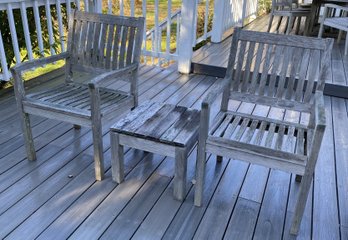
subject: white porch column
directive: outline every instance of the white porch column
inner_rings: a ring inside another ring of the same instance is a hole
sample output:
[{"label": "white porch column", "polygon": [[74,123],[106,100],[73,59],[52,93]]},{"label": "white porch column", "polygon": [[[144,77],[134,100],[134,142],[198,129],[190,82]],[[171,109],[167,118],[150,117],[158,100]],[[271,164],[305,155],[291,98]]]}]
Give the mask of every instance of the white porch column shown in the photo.
[{"label": "white porch column", "polygon": [[215,0],[214,3],[214,12],[213,21],[212,32],[211,41],[215,43],[221,42],[222,41],[223,33],[224,12],[224,1],[226,0]]},{"label": "white porch column", "polygon": [[194,16],[196,5],[194,0],[183,0],[181,10],[181,17],[182,15],[180,30],[180,37],[178,41],[178,70],[179,72],[188,74],[190,72],[192,55],[193,53],[192,45],[193,39],[194,34],[193,34],[196,29],[194,29],[194,18],[197,16]]}]

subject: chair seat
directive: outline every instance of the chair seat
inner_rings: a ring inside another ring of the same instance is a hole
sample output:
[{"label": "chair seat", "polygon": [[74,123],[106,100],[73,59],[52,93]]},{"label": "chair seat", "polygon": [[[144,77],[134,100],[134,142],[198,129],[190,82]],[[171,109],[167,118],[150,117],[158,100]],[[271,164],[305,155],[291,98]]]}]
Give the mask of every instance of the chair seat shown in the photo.
[{"label": "chair seat", "polygon": [[[38,107],[47,105],[51,108],[60,109],[63,111],[66,109],[71,112],[78,113],[90,116],[91,112],[91,102],[89,90],[87,85],[74,83],[72,84],[63,84],[51,89],[43,91],[38,93],[28,94],[26,98],[26,102]],[[129,100],[133,98],[125,92],[102,88],[100,88],[100,104],[101,114],[104,115],[111,109],[120,103]]]},{"label": "chair seat", "polygon": [[304,168],[308,159],[307,155],[308,143],[313,130],[304,125],[251,115],[234,112],[220,112],[214,121],[215,125],[209,133],[207,141],[207,150],[209,145],[215,146],[226,147],[230,151],[234,149],[237,151],[243,151],[247,154],[260,156],[264,156],[268,158],[272,157],[273,159],[294,164],[294,171],[303,174]]}]

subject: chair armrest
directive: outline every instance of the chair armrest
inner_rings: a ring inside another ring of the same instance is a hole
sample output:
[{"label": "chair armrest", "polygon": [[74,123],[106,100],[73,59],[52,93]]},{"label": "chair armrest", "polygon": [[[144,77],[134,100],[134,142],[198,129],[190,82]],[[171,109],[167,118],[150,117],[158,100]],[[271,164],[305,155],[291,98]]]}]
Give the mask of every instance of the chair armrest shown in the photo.
[{"label": "chair armrest", "polygon": [[124,68],[123,68],[111,71],[104,73],[96,77],[89,81],[88,85],[90,86],[88,87],[94,88],[98,87],[99,84],[103,82],[119,76],[126,75],[124,74],[130,73],[136,70],[137,69],[139,64],[138,63],[134,63]]},{"label": "chair armrest", "polygon": [[59,60],[68,58],[69,54],[66,52],[63,53],[44,58],[36,59],[24,62],[17,65],[11,68],[10,70],[14,79],[14,88],[17,100],[18,99],[22,99],[25,95],[25,91],[21,73],[22,71],[34,68],[36,68],[45,64],[51,63]]},{"label": "chair armrest", "polygon": [[217,87],[209,92],[207,96],[206,96],[202,102],[202,108],[207,108],[215,101],[219,94],[221,94],[229,85],[230,79],[226,78],[224,78]]},{"label": "chair armrest", "polygon": [[324,128],[325,130],[326,124],[326,117],[324,101],[323,92],[319,91],[318,90],[315,94],[314,113],[315,122],[314,120],[315,129],[320,128]]},{"label": "chair armrest", "polygon": [[60,60],[65,59],[69,57],[69,53],[67,52],[63,52],[63,53],[47,57],[43,58],[30,60],[19,64],[11,68],[11,73],[16,72],[18,73],[23,71],[26,70],[39,67],[43,65],[55,62]]}]

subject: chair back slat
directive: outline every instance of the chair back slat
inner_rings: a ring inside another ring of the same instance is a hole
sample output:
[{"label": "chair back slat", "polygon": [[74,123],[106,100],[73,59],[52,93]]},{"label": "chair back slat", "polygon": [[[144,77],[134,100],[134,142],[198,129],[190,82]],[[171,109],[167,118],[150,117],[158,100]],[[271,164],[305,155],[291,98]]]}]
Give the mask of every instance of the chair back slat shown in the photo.
[{"label": "chair back slat", "polygon": [[99,58],[98,59],[98,67],[103,68],[105,68],[105,64],[106,54],[105,50],[107,38],[107,31],[108,25],[106,24],[102,24],[102,27],[100,37],[99,54],[98,53]]},{"label": "chair back slat", "polygon": [[108,25],[108,34],[107,41],[105,63],[105,68],[109,69],[111,66],[112,55],[112,51],[114,35],[115,26],[113,24],[109,24],[111,25]]},{"label": "chair back slat", "polygon": [[74,11],[72,26],[69,30],[70,37],[68,42],[71,54],[69,62],[71,69],[80,69],[91,70],[97,68],[96,72],[100,72],[104,69],[105,71],[118,69],[140,61],[140,55],[135,56],[133,52],[138,52],[141,47],[144,23],[144,18],[126,17],[102,14]]},{"label": "chair back slat", "polygon": [[112,61],[112,69],[116,69],[118,65],[119,57],[119,50],[121,35],[122,26],[117,25],[116,28],[114,40],[113,58]]},{"label": "chair back slat", "polygon": [[253,94],[255,93],[257,85],[258,77],[260,70],[262,60],[264,52],[264,45],[263,43],[259,43],[258,46],[257,50],[256,59],[254,63],[251,82],[248,92],[252,93]]},{"label": "chair back slat", "polygon": [[[229,98],[237,100],[245,100],[253,101],[256,99],[271,107],[273,101],[275,105],[284,104],[289,108],[309,109],[313,99],[315,90],[323,91],[324,86],[329,64],[331,39],[317,39],[298,36],[290,36],[241,30],[238,28],[235,32],[233,39],[232,44],[226,77],[231,79]],[[244,99],[241,93],[245,93]]]},{"label": "chair back slat", "polygon": [[124,63],[127,44],[128,32],[129,28],[127,26],[123,26],[122,33],[120,50],[119,57],[119,67],[124,67],[125,65]]},{"label": "chair back slat", "polygon": [[304,88],[305,84],[305,80],[307,75],[307,71],[309,67],[309,63],[310,55],[311,50],[307,49],[305,49],[302,56],[301,68],[300,68],[298,76],[298,80],[295,92],[295,101],[301,101],[303,97]]},{"label": "chair back slat", "polygon": [[130,27],[129,32],[128,44],[127,51],[126,61],[126,65],[129,65],[131,63],[133,55],[134,45],[135,41],[134,40],[136,29],[134,27]]},{"label": "chair back slat", "polygon": [[284,46],[276,46],[274,57],[274,59],[278,59],[278,60],[273,62],[270,79],[269,81],[268,92],[267,96],[272,97],[274,97],[275,90],[276,88],[275,84],[276,84],[277,77],[279,73],[281,68],[282,58],[281,56],[284,54]]},{"label": "chair back slat", "polygon": [[93,48],[91,50],[92,55],[91,58],[91,65],[93,66],[97,66],[99,49],[99,43],[100,37],[101,23],[97,23],[99,22],[95,23],[94,35],[93,40]]}]

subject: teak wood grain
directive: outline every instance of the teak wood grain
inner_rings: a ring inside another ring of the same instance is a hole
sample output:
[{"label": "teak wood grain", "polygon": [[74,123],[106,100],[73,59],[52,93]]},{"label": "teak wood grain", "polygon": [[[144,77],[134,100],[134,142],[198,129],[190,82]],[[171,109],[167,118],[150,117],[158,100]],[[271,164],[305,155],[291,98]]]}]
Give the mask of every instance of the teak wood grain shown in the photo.
[{"label": "teak wood grain", "polygon": [[[91,127],[93,133],[95,168],[96,180],[102,180],[104,176],[104,168],[102,134],[102,122],[108,119],[117,117],[138,104],[137,77],[144,23],[144,18],[123,17],[101,14],[74,11],[69,19],[68,45],[67,52],[53,56],[23,63],[11,69],[15,80],[15,92],[25,140],[28,159],[35,160],[36,156],[29,118],[29,114],[37,115],[49,118],[73,123],[77,129],[79,125]],[[24,88],[22,80],[22,71],[64,59],[66,60],[65,71],[65,83],[52,89],[46,89],[37,93],[26,94]],[[120,80],[129,82],[131,88],[127,91],[116,91],[108,87],[114,82]],[[92,77],[86,77],[82,84],[74,81],[73,71],[88,73]],[[122,38],[118,37],[122,28]],[[95,73],[100,75],[94,77]]]},{"label": "teak wood grain", "polygon": [[[220,86],[209,93],[202,103],[196,174],[195,205],[201,206],[202,202],[206,152],[217,154],[220,161],[222,156],[239,159],[267,167],[281,170],[303,176],[291,229],[291,234],[297,234],[298,232],[312,179],[317,159],[326,124],[323,97],[323,91],[328,72],[332,47],[333,43],[332,39],[321,39],[247,31],[238,28],[234,31],[226,75]],[[305,124],[280,120],[269,117],[259,117],[245,113],[241,114],[228,109],[230,100],[235,100],[278,109],[309,114],[309,122]],[[221,103],[220,112],[214,122],[213,129],[209,128],[210,107],[220,93],[223,93]],[[319,75],[313,72],[316,68],[309,68],[311,61],[315,61],[319,68]],[[309,71],[308,81],[305,85],[305,76]],[[270,80],[266,80],[271,72]],[[252,60],[252,55],[257,56]]]}]

